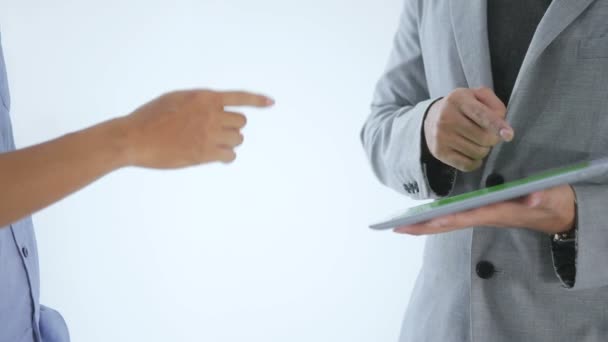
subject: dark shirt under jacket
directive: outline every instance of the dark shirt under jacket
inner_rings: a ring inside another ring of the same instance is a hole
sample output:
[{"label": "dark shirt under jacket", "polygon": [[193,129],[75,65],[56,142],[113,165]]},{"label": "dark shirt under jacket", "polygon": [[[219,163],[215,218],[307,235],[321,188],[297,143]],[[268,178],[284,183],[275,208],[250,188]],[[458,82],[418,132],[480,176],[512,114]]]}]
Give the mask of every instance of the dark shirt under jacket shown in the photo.
[{"label": "dark shirt under jacket", "polygon": [[[528,49],[538,26],[552,1],[548,0],[488,0],[487,18],[488,34],[494,89],[495,93],[504,104],[508,105],[514,86]],[[431,188],[438,196],[446,196],[452,187],[456,170],[433,157],[429,150],[424,136],[422,142],[422,162],[426,170]],[[565,243],[553,244],[553,256],[556,270],[565,285],[570,288],[574,285],[576,270],[575,264],[576,248],[574,241]]]},{"label": "dark shirt under jacket", "polygon": [[[537,27],[545,13],[551,3],[551,0],[488,0],[487,21],[494,90],[498,97],[507,105],[524,59]],[[422,154],[421,161],[425,168],[427,173],[431,189],[439,196],[446,196],[452,187],[456,170],[433,157],[426,144],[426,140],[423,136],[422,143]]]},{"label": "dark shirt under jacket", "polygon": [[524,59],[537,27],[551,3],[551,0],[488,0],[488,34],[495,94],[507,105]]}]

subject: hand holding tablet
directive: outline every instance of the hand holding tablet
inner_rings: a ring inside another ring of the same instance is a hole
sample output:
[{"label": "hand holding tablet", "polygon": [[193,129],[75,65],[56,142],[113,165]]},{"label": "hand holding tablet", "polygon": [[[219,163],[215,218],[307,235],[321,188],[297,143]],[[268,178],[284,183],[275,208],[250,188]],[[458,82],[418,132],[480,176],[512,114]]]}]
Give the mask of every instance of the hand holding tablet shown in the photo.
[{"label": "hand holding tablet", "polygon": [[[465,212],[473,209],[485,207],[490,205],[514,199],[543,190],[559,197],[564,197],[564,194],[569,195],[566,191],[573,191],[567,185],[608,173],[608,158],[606,158],[545,171],[525,178],[500,185],[443,199],[430,203],[411,208],[398,215],[371,225],[370,228],[377,230],[384,230],[402,227],[409,228],[399,231],[410,234],[430,234],[450,230],[447,226],[456,224],[453,219],[457,219],[453,214]],[[534,206],[542,193],[535,196],[529,196],[523,199],[521,205]],[[453,221],[443,223],[441,218]],[[426,227],[420,223],[427,222]],[[429,229],[434,225],[436,229]]]}]

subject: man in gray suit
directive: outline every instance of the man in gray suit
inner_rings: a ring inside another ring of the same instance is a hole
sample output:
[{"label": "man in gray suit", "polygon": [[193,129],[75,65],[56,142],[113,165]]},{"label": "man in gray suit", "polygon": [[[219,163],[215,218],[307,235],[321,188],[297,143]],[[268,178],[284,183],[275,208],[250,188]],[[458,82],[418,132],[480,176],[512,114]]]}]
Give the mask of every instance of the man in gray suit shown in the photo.
[{"label": "man in gray suit", "polygon": [[[386,185],[415,199],[427,199],[459,194],[516,179],[547,168],[605,156],[608,146],[608,0],[491,0],[407,0],[389,64],[377,87],[371,114],[362,131],[362,140],[376,175]],[[423,264],[405,316],[400,341],[607,341],[608,335],[608,180],[608,175],[583,183],[559,187],[515,200],[398,229],[401,234],[427,235]]]},{"label": "man in gray suit", "polygon": [[249,106],[266,107],[273,104],[272,100],[264,96],[241,92],[220,92],[197,90],[172,92],[150,102],[131,113],[29,148],[15,149],[9,112],[10,98],[1,44],[0,46],[0,342],[69,342],[69,336],[65,322],[59,313],[39,304],[39,267],[34,230],[30,215],[93,182],[97,179],[117,169],[132,166],[161,169],[172,169],[218,161],[228,163],[236,157],[234,149],[244,141],[240,131],[247,122],[243,114],[225,111],[224,106]]}]

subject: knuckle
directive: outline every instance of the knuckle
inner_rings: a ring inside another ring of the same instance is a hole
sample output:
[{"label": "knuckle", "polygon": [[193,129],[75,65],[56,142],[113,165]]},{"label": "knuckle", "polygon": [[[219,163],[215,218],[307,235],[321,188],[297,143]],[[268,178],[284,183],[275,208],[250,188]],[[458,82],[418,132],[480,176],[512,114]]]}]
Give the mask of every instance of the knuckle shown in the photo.
[{"label": "knuckle", "polygon": [[221,94],[214,92],[206,90],[201,90],[203,91],[197,91],[195,94],[195,98],[196,100],[206,104],[210,104],[214,105],[221,104],[223,97]]},{"label": "knuckle", "polygon": [[183,105],[183,104],[188,102],[188,96],[187,92],[183,91],[172,91],[162,95],[158,97],[156,103],[165,106],[178,107]]},{"label": "knuckle", "polygon": [[496,135],[487,133],[489,134],[484,134],[481,139],[483,146],[488,147],[494,146],[499,142],[499,138]]},{"label": "knuckle", "polygon": [[191,91],[185,91],[184,90],[183,95],[186,100],[196,101],[200,101],[200,100],[205,98],[205,92],[199,91],[189,90]]},{"label": "knuckle", "polygon": [[456,105],[459,101],[459,100],[462,95],[462,93],[460,89],[457,89],[453,91],[445,97],[445,102],[449,105]]},{"label": "knuckle", "polygon": [[449,94],[457,97],[465,93],[467,89],[462,87],[459,87],[455,89]]},{"label": "knuckle", "polygon": [[502,119],[505,119],[507,115],[507,111],[506,107],[504,107],[496,110],[496,114]]},{"label": "knuckle", "polygon": [[476,166],[476,162],[471,160],[472,161],[466,160],[459,160],[454,164],[456,164],[455,167],[459,170],[463,172],[470,172],[476,169],[475,164]]},{"label": "knuckle", "polygon": [[480,105],[475,103],[471,103],[469,107],[468,109],[467,107],[467,112],[471,114],[480,119],[480,120],[485,122],[487,118],[484,109]]},{"label": "knuckle", "polygon": [[491,126],[491,122],[489,121],[487,117],[482,110],[478,108],[474,108],[471,112],[472,115],[477,118],[477,122],[481,127],[486,129],[490,127]]},{"label": "knuckle", "polygon": [[447,121],[445,117],[440,117],[434,124],[432,136],[434,137],[432,138],[438,139],[449,126],[448,119]]},{"label": "knuckle", "polygon": [[458,122],[458,119],[454,116],[454,111],[447,109],[442,112],[437,118],[433,124],[435,130],[442,133],[453,130],[453,129]]},{"label": "knuckle", "polygon": [[482,165],[482,161],[481,160],[477,160],[472,162],[468,166],[469,170],[467,171],[469,172],[473,171],[477,169]]},{"label": "knuckle", "polygon": [[165,93],[160,96],[161,99],[166,99],[171,98],[182,95],[183,92],[181,91],[171,91],[166,93]]},{"label": "knuckle", "polygon": [[451,124],[451,117],[453,116],[452,111],[448,108],[443,108],[445,109],[441,110],[437,118],[436,123],[437,126],[443,127],[447,125]]},{"label": "knuckle", "polygon": [[173,90],[175,91],[170,91],[168,94],[172,96],[186,96],[191,95],[196,93],[195,91],[191,90]]},{"label": "knuckle", "polygon": [[198,122],[202,131],[207,132],[207,135],[212,134],[210,133],[216,131],[215,122],[216,120],[214,111],[204,111],[204,112],[197,116],[194,122]]},{"label": "knuckle", "polygon": [[493,91],[489,88],[485,86],[481,86],[483,87],[476,88],[477,92],[484,94],[493,94]]},{"label": "knuckle", "polygon": [[437,143],[436,145],[434,141],[430,141],[432,142],[427,143],[427,146],[429,151],[433,156],[437,156],[439,155],[439,151],[437,147]]},{"label": "knuckle", "polygon": [[492,117],[488,119],[488,128],[492,129],[493,131],[498,132],[503,127],[502,122],[502,120],[495,117]]},{"label": "knuckle", "polygon": [[451,164],[453,167],[462,172],[468,172],[468,171],[463,163],[461,162],[456,161]]},{"label": "knuckle", "polygon": [[462,88],[458,88],[453,91],[453,94],[455,94],[457,98],[461,99],[463,98],[472,96],[472,90],[468,88],[466,88],[460,87]]},{"label": "knuckle", "polygon": [[215,106],[222,107],[223,107],[224,97],[224,96],[218,93],[209,93],[206,97],[205,99],[211,104]]},{"label": "knuckle", "polygon": [[465,167],[465,172],[471,172],[475,170],[477,168],[473,165],[475,164],[467,164]]},{"label": "knuckle", "polygon": [[476,159],[480,160],[481,159],[485,158],[489,153],[489,149],[488,148],[479,146],[479,147],[476,148],[475,153]]},{"label": "knuckle", "polygon": [[438,149],[438,151],[435,155],[436,158],[441,161],[447,164],[452,164],[457,163],[457,160],[455,160],[454,155],[447,148],[443,147]]},{"label": "knuckle", "polygon": [[449,151],[449,146],[453,145],[453,140],[451,135],[445,130],[439,130],[435,138],[435,143],[442,149]]},{"label": "knuckle", "polygon": [[491,150],[491,149],[487,147],[483,147],[485,148],[482,148],[482,158],[480,159],[484,159],[485,158],[490,154]]},{"label": "knuckle", "polygon": [[487,147],[492,146],[492,141],[490,137],[488,135],[484,134],[476,138],[480,145]]}]

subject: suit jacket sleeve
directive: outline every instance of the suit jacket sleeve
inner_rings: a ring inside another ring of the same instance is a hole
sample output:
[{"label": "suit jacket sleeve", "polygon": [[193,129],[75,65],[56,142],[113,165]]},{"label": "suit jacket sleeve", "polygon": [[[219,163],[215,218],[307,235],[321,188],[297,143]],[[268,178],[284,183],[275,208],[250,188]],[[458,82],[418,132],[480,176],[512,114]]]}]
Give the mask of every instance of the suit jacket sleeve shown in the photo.
[{"label": "suit jacket sleeve", "polygon": [[[420,11],[419,0],[407,0],[400,22],[400,26],[395,37],[393,50],[386,70],[377,85],[372,105],[372,112],[361,131],[361,139],[372,166],[374,172],[382,183],[399,192],[416,199],[435,198],[446,195],[451,191],[453,180],[448,182],[449,186],[438,193],[432,190],[431,183],[437,183],[437,180],[429,179],[428,167],[437,167],[438,163],[424,163],[422,128],[425,115],[429,107],[436,99],[430,98],[426,80],[419,36],[419,25]],[[445,175],[445,172],[429,172],[433,175]]]}]

